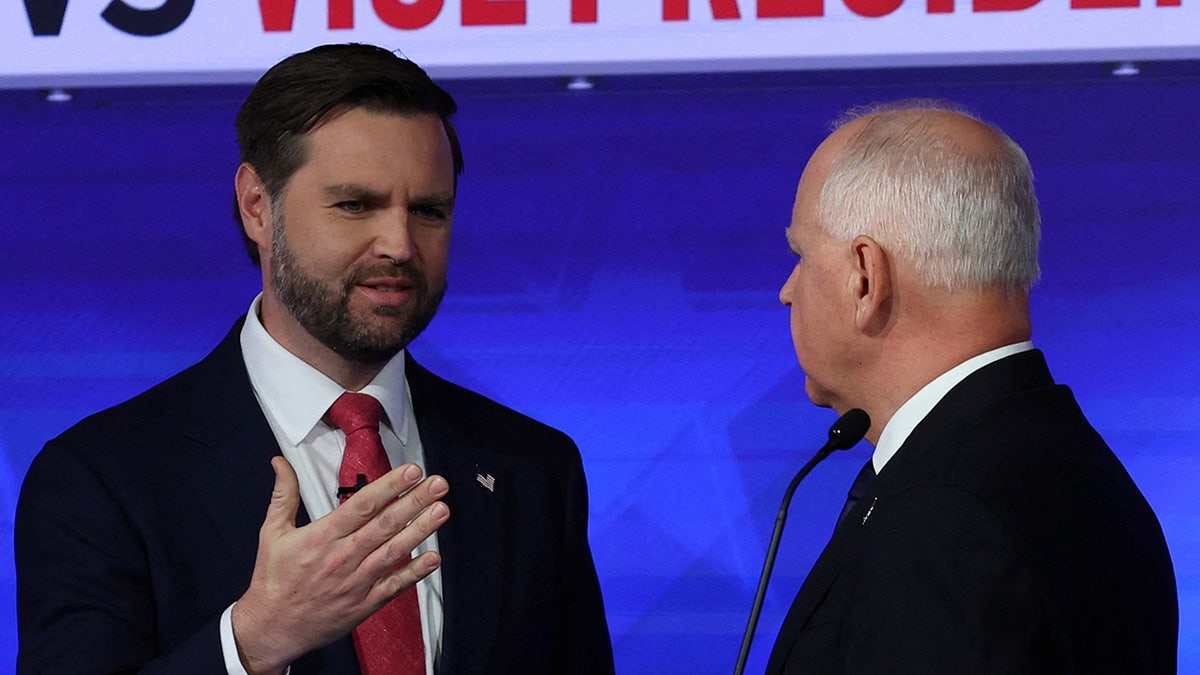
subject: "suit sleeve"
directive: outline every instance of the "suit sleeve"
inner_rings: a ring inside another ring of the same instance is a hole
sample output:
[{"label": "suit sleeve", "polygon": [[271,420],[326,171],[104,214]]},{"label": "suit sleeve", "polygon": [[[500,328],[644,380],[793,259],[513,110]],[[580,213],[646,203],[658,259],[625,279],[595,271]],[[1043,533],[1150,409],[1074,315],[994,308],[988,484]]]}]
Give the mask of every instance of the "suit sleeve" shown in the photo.
[{"label": "suit sleeve", "polygon": [[570,620],[568,639],[568,653],[573,661],[566,672],[581,673],[613,673],[614,667],[611,643],[601,592],[588,539],[588,502],[587,487],[579,452],[572,444],[571,460],[567,475],[566,549],[565,553],[566,567],[564,575],[567,595],[567,615]]},{"label": "suit sleeve", "polygon": [[859,569],[844,628],[845,673],[1041,673],[1039,647],[1043,647],[1044,615],[1027,556],[1001,522],[986,506],[969,494],[955,488],[925,486],[890,498],[891,503],[880,505],[866,525],[876,530],[870,541],[881,553],[866,552],[861,558],[872,561],[869,568]]},{"label": "suit sleeve", "polygon": [[165,652],[156,618],[157,599],[143,537],[127,495],[121,493],[130,486],[115,485],[64,441],[51,441],[36,458],[24,480],[15,522],[15,555],[18,585],[19,673],[178,673],[223,672],[217,615]]}]

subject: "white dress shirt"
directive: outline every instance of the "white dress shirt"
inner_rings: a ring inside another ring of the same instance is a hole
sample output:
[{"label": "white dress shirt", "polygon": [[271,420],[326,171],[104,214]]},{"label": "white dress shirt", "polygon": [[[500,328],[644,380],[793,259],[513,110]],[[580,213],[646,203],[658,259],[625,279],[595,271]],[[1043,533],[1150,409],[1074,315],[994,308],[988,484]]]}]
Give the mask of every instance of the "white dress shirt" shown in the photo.
[{"label": "white dress shirt", "polygon": [[[252,303],[240,336],[241,348],[253,390],[283,454],[296,471],[302,503],[312,522],[324,517],[337,506],[338,474],[346,435],[323,420],[330,406],[347,390],[284,348],[269,335],[258,318],[261,293]],[[374,379],[360,391],[379,400],[388,418],[380,423],[380,433],[391,467],[413,462],[425,470],[424,454],[413,414],[411,398],[405,379],[405,360],[402,352],[391,359]],[[439,568],[416,585],[424,641],[427,675],[433,675],[441,650],[442,626],[442,586]],[[230,675],[246,675],[237,653],[231,622],[232,606],[223,613],[220,626],[224,659]],[[436,533],[418,545],[413,555],[437,549]]]},{"label": "white dress shirt", "polygon": [[888,461],[893,457],[915,428],[944,397],[954,387],[971,374],[985,366],[1006,357],[1033,349],[1032,341],[1024,341],[995,349],[972,357],[939,376],[919,390],[895,412],[882,431],[872,457],[872,461],[876,474],[880,473]]}]

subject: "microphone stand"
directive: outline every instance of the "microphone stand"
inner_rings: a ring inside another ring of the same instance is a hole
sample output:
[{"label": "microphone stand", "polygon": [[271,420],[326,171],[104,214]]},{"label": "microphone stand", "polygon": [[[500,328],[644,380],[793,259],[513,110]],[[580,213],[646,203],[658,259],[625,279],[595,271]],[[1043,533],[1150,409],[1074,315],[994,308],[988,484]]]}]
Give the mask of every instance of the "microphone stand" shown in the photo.
[{"label": "microphone stand", "polygon": [[857,408],[849,411],[838,419],[830,428],[828,440],[809,460],[792,479],[785,491],[764,562],[752,608],[735,668],[734,675],[743,675],[755,631],[784,527],[791,499],[800,482],[823,460],[835,450],[848,449],[857,443],[869,428],[870,422],[867,413]]}]

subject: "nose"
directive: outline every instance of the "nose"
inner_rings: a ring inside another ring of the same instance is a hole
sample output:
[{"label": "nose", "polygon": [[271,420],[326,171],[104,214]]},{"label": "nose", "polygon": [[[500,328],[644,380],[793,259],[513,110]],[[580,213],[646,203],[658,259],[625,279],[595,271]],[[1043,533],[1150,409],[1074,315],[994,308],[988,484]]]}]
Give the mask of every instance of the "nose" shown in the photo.
[{"label": "nose", "polygon": [[779,291],[779,299],[782,304],[789,307],[792,303],[792,287],[794,278],[796,274],[796,269],[794,268],[789,276],[785,281]]},{"label": "nose", "polygon": [[372,243],[372,253],[377,257],[390,259],[398,263],[406,262],[412,257],[414,248],[409,227],[407,210],[398,210],[386,215],[378,220]]}]

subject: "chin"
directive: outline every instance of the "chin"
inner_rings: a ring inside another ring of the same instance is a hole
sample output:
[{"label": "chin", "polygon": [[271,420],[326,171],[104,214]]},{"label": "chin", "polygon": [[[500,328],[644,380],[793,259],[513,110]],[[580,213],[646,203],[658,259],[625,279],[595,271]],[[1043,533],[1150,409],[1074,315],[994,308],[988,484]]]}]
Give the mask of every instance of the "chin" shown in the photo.
[{"label": "chin", "polygon": [[819,407],[828,408],[833,408],[834,406],[831,393],[817,384],[810,378],[806,378],[805,390],[808,397],[813,404]]}]

